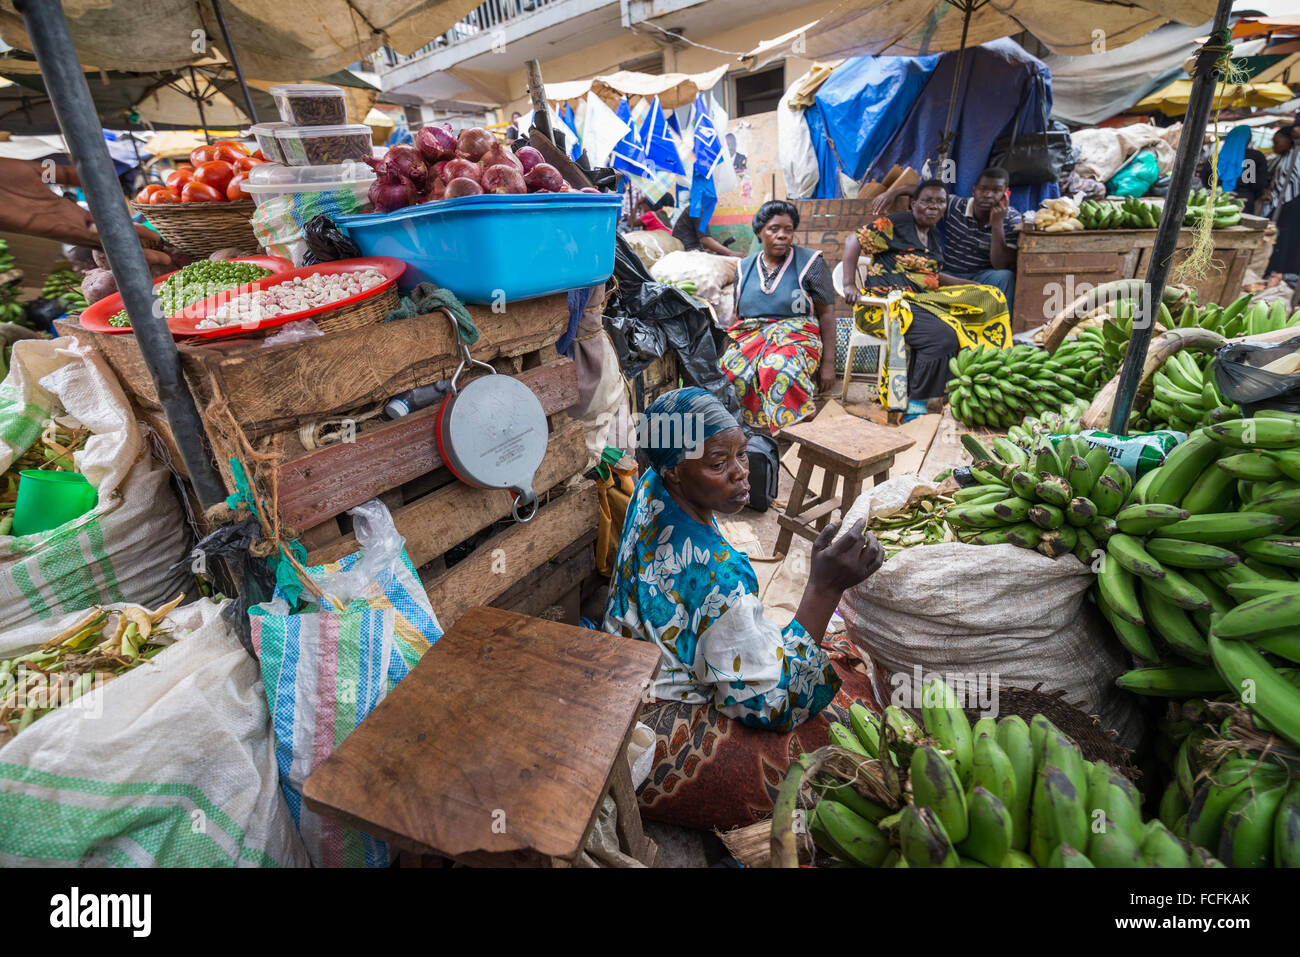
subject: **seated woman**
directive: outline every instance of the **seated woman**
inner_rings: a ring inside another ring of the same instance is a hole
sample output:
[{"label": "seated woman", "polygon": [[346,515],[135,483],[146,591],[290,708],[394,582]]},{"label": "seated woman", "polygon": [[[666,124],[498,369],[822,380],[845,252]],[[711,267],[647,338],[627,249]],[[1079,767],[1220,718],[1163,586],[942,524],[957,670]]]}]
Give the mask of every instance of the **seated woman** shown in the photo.
[{"label": "seated woman", "polygon": [[745,425],[776,432],[815,413],[813,397],[819,387],[824,391],[833,387],[836,328],[832,310],[835,293],[830,273],[820,251],[794,245],[793,238],[801,217],[794,205],[782,200],[763,203],[753,218],[752,228],[761,241],[762,249],[741,261],[736,279],[735,322],[727,331],[732,343],[719,362],[736,391]]},{"label": "seated woman", "polygon": [[847,707],[857,699],[874,708],[869,676],[846,638],[832,643],[823,634],[844,590],[863,581],[881,565],[884,553],[873,535],[864,535],[861,521],[832,543],[839,526],[829,524],[813,545],[808,583],[794,619],[783,628],[765,620],[754,571],[746,554],[731,548],[719,530],[714,515],[739,512],[749,498],[745,434],[724,406],[701,388],[685,388],[661,395],[647,410],[650,464],[632,495],[613,572],[604,625],[607,632],[656,643],[663,661],[640,718],[657,734],[655,766],[640,796],[645,817],[695,828],[740,826],[770,815],[772,799],[791,757],[826,744],[828,719],[847,722]]},{"label": "seated woman", "polygon": [[[943,252],[937,227],[947,207],[947,190],[939,179],[920,182],[913,195],[911,212],[897,212],[879,218],[846,239],[843,261],[846,302],[855,307],[855,321],[859,331],[893,342],[891,336],[901,335],[910,353],[905,370],[892,361],[901,352],[893,347],[887,352],[886,373],[881,379],[881,402],[894,409],[906,399],[907,419],[926,412],[929,400],[943,400],[949,375],[948,361],[963,348],[979,346],[1006,348],[1011,344],[1011,325],[1005,297],[996,287],[980,285],[942,273]],[[879,307],[858,303],[863,293],[882,298],[894,290],[901,290],[910,311],[886,318]],[[857,266],[861,254],[870,255],[871,263],[862,276]],[[856,274],[858,283],[847,280]]]}]

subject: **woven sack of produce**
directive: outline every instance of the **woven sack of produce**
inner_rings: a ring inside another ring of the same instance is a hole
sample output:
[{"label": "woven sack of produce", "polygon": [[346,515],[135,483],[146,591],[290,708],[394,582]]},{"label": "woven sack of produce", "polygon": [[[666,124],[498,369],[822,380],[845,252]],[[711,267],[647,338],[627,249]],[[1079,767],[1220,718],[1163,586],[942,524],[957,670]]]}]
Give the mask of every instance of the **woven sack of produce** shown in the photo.
[{"label": "woven sack of produce", "polygon": [[622,234],[622,235],[648,270],[651,268],[664,256],[675,251],[683,251],[684,247],[681,241],[667,232],[660,230],[633,230]]},{"label": "woven sack of produce", "polygon": [[666,254],[650,268],[651,275],[658,281],[676,284],[694,282],[693,297],[717,306],[723,294],[723,290],[735,281],[739,259],[697,251],[678,251]]},{"label": "woven sack of produce", "polygon": [[[308,857],[280,792],[271,725],[258,666],[220,615],[222,606],[204,599],[171,611],[156,627],[168,629],[173,642],[150,660],[38,718],[0,749],[0,866],[309,866]],[[85,615],[79,612],[0,633],[0,658],[27,653]]]},{"label": "woven sack of produce", "polygon": [[908,548],[893,556],[867,581],[845,593],[839,607],[849,636],[864,648],[892,682],[881,691],[890,696],[896,687],[910,687],[916,665],[925,674],[987,676],[1001,687],[1060,689],[1068,702],[1099,717],[1103,726],[1116,732],[1122,745],[1133,748],[1142,728],[1132,701],[1115,687],[1115,678],[1130,668],[1128,658],[1109,635],[1104,621],[1087,602],[1087,593],[1095,575],[1072,555],[1058,560],[1012,545],[977,546],[954,542]]},{"label": "woven sack of produce", "polygon": [[101,603],[128,601],[154,607],[183,591],[194,592],[188,570],[172,571],[172,566],[187,555],[191,538],[168,471],[155,467],[124,393],[110,369],[91,347],[79,344],[74,337],[54,340],[26,340],[14,345],[8,376],[0,386],[0,473],[5,471],[40,439],[52,416],[85,427],[90,433],[83,448],[74,454],[73,464],[97,490],[98,502],[91,511],[55,529],[20,537],[0,535],[0,620],[8,628]]}]

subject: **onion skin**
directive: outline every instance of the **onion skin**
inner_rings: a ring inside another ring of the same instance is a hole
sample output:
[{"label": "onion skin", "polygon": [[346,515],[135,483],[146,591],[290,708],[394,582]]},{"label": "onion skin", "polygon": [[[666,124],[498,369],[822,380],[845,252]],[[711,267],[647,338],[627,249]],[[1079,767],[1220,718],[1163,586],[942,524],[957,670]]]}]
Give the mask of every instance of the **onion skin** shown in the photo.
[{"label": "onion skin", "polygon": [[559,192],[565,183],[563,176],[554,166],[544,163],[540,163],[524,176],[525,183],[529,190],[534,191]]},{"label": "onion skin", "polygon": [[428,168],[419,150],[409,145],[398,144],[389,148],[385,156],[384,165],[387,170],[409,181],[418,193],[425,188],[428,178]]},{"label": "onion skin", "polygon": [[493,166],[500,165],[510,166],[522,173],[523,169],[521,162],[512,151],[501,143],[494,142],[478,161],[480,166],[485,170]]},{"label": "onion skin", "polygon": [[452,198],[462,196],[482,194],[484,191],[478,182],[464,177],[457,177],[447,184],[445,193],[443,198]]},{"label": "onion skin", "polygon": [[452,132],[449,124],[441,126],[427,126],[418,131],[415,140],[415,145],[428,163],[432,163],[453,158],[456,154],[457,144],[457,138]]},{"label": "onion skin", "polygon": [[536,148],[529,146],[525,146],[518,150],[515,154],[521,165],[522,171],[526,174],[539,164],[545,162],[543,155]]},{"label": "onion skin", "polygon": [[480,127],[473,127],[462,130],[457,139],[456,156],[477,163],[496,141],[492,133]]}]

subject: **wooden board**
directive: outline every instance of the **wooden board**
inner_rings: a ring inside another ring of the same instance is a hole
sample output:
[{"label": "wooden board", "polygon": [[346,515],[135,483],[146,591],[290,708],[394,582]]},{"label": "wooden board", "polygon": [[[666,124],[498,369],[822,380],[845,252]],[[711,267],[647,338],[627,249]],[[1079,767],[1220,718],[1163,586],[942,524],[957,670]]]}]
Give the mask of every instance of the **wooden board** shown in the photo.
[{"label": "wooden board", "polygon": [[[453,482],[394,510],[393,519],[398,532],[406,539],[406,551],[417,569],[447,550],[509,515],[513,500],[507,491],[477,489],[459,482]],[[546,456],[534,481],[534,490],[540,495],[583,470],[587,459],[584,428],[580,422],[572,421],[552,435],[548,444]],[[315,564],[337,560],[358,549],[355,536],[351,534],[309,551],[309,564]]]},{"label": "wooden board", "polygon": [[624,761],[625,744],[660,658],[654,645],[488,608],[474,608],[434,644],[411,673],[308,778],[302,790],[307,807],[409,850],[433,852],[469,863],[491,863],[576,857],[583,847],[617,762]]},{"label": "wooden board", "polygon": [[595,572],[595,544],[596,534],[594,530],[506,591],[493,602],[493,606],[524,614],[540,616],[579,586]]},{"label": "wooden board", "polygon": [[880,425],[853,416],[843,415],[828,419],[820,418],[795,424],[783,430],[786,438],[799,444],[799,457],[806,458],[810,453],[846,469],[862,468],[892,457],[914,445],[916,440],[895,428]]},{"label": "wooden board", "polygon": [[[281,520],[299,532],[442,465],[434,438],[434,423],[441,407],[440,403],[388,423],[372,431],[358,434],[353,442],[335,443],[284,463],[278,467],[278,498]],[[565,410],[578,401],[577,375],[573,361],[565,358],[520,374],[517,378],[537,395],[547,415]]]},{"label": "wooden board", "polygon": [[[396,394],[450,376],[461,360],[448,317],[440,312],[328,334],[295,343],[264,348],[260,340],[238,339],[213,340],[205,345],[178,343],[184,371],[201,413],[212,399],[210,375],[215,375],[229,399],[231,413],[250,438],[378,405]],[[498,314],[489,306],[468,306],[481,335],[470,351],[477,360],[489,361],[500,356],[518,356],[554,343],[568,325],[567,297],[552,296],[509,304]],[[91,334],[68,322],[59,330],[97,345],[127,391],[145,408],[161,408],[134,335]]]},{"label": "wooden board", "polygon": [[528,523],[515,525],[481,544],[465,559],[425,583],[427,596],[444,629],[453,624],[470,608],[491,603],[515,583],[551,559],[597,526],[599,513],[595,483],[587,482],[538,509],[537,517]]}]

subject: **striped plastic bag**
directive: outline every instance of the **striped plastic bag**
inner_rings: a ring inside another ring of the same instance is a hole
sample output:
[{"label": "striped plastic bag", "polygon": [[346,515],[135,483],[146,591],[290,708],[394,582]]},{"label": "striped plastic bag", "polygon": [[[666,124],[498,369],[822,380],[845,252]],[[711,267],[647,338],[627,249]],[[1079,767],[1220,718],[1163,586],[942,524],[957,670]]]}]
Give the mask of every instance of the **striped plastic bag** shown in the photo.
[{"label": "striped plastic bag", "polygon": [[[306,867],[310,862],[278,787],[274,744],[258,669],[220,613],[224,606],[202,599],[170,611],[164,623],[176,641],[149,661],[39,718],[0,748],[0,866],[177,867]],[[0,657],[25,654],[85,615],[79,612],[0,633]]]},{"label": "striped plastic bag", "polygon": [[289,193],[268,200],[258,205],[251,220],[254,233],[268,255],[277,255],[291,259],[296,266],[300,266],[308,247],[302,229],[318,215],[325,215],[334,221],[340,216],[369,211],[368,189],[373,180],[367,180],[347,188],[319,192]]},{"label": "striped plastic bag", "polygon": [[305,780],[407,674],[442,632],[422,585],[384,506],[375,500],[353,510],[354,526],[361,550],[334,562],[305,569],[332,607],[311,606],[306,612],[290,613],[286,594],[278,589],[272,601],[249,609],[252,638],[262,665],[263,683],[272,718],[282,792],[314,865],[324,867],[385,867],[389,860],[386,843],[304,808],[300,794]]}]

